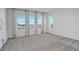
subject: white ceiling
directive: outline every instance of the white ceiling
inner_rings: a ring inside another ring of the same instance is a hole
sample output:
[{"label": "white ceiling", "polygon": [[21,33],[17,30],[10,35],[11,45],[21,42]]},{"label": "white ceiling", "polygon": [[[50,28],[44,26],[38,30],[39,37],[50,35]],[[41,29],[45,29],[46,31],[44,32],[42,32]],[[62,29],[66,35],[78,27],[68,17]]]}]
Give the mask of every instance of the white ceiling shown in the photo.
[{"label": "white ceiling", "polygon": [[28,10],[40,12],[46,12],[47,13],[56,9],[57,8],[19,8],[24,10],[26,10],[24,9]]}]

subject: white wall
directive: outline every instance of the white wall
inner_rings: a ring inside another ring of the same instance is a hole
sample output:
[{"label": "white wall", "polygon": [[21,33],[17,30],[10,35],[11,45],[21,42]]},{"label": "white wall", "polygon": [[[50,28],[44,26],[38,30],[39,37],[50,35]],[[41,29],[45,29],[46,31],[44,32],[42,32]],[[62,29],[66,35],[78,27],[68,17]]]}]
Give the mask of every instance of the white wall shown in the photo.
[{"label": "white wall", "polygon": [[54,18],[54,27],[52,33],[57,34],[62,36],[67,37],[74,39],[79,40],[79,9],[75,9],[71,8],[72,9],[66,8],[59,8],[61,9],[56,9],[56,10],[51,12],[50,15],[52,15]]},{"label": "white wall", "polygon": [[[3,25],[2,26],[2,30],[0,30],[0,49],[3,45],[3,43],[4,45],[7,40],[7,36],[6,27],[6,9],[4,8],[0,8],[0,20],[2,19]],[[0,22],[1,22],[2,21],[0,21]],[[2,39],[3,39],[3,40],[2,41]]]},{"label": "white wall", "polygon": [[7,13],[6,11],[7,17],[7,37],[9,38],[13,38],[14,36],[14,32],[15,34],[14,29],[14,23],[15,25],[14,21],[14,17],[15,19],[14,14],[14,10],[9,8],[6,9]]},{"label": "white wall", "polygon": [[2,40],[2,26],[1,15],[1,8],[0,11],[0,49],[3,45]]}]

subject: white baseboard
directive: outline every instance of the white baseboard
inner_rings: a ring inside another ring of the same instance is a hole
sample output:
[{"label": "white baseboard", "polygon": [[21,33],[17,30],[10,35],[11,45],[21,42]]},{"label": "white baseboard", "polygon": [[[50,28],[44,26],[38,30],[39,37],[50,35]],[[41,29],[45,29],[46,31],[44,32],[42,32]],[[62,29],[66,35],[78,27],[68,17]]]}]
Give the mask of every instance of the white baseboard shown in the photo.
[{"label": "white baseboard", "polygon": [[72,39],[72,37],[61,34],[57,33],[50,33],[48,34],[53,34],[66,38],[75,40],[79,40],[79,39],[75,39],[74,36]]}]

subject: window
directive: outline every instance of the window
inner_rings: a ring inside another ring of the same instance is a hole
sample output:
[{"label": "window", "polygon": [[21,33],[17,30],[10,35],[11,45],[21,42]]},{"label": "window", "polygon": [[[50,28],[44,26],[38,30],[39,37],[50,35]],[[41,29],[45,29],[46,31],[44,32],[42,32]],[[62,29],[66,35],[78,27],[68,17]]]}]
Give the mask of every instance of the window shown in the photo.
[{"label": "window", "polygon": [[49,17],[49,31],[50,33],[53,29],[53,16],[49,16],[48,19]]},{"label": "window", "polygon": [[35,34],[35,19],[34,12],[29,12],[29,29],[30,35]]},{"label": "window", "polygon": [[39,14],[39,12],[37,17],[38,29],[38,33],[42,33],[42,14]]},{"label": "window", "polygon": [[25,12],[23,11],[16,11],[15,16],[16,14],[16,36],[18,36],[16,37],[25,36]]}]

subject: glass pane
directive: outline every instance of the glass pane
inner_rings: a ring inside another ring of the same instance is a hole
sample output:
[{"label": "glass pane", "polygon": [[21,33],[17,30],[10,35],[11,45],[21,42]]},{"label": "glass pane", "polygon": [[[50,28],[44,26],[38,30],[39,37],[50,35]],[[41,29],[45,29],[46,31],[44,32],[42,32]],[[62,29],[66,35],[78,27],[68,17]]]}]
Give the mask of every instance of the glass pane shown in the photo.
[{"label": "glass pane", "polygon": [[42,33],[42,16],[40,14],[38,17],[38,33]]},{"label": "glass pane", "polygon": [[16,36],[20,37],[21,36],[25,36],[25,14],[23,13],[18,12],[17,14],[16,12],[16,24],[17,22],[16,27]]},{"label": "glass pane", "polygon": [[34,16],[29,16],[29,27],[30,35],[34,34],[35,33],[34,24],[35,20],[34,22]]},{"label": "glass pane", "polygon": [[49,32],[51,33],[53,30],[53,17],[51,16],[49,16]]}]

